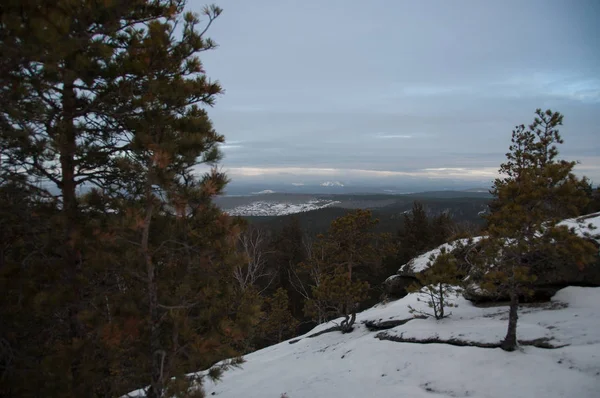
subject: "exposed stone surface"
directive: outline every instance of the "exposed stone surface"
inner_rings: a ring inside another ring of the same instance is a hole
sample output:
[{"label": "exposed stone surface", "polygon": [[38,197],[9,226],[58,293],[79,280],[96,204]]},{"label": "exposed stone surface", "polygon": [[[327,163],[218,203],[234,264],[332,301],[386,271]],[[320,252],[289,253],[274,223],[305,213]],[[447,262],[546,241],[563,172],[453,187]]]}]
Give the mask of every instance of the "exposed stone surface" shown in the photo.
[{"label": "exposed stone surface", "polygon": [[[595,262],[582,268],[573,262],[542,260],[540,253],[531,253],[529,261],[536,264],[531,271],[538,277],[532,286],[533,295],[521,297],[522,302],[541,301],[547,301],[559,290],[568,286],[600,287],[600,254]],[[457,253],[460,268],[467,274],[471,272],[466,261],[461,261],[467,251],[473,252],[478,250],[478,243],[481,238],[477,237],[471,242],[465,244],[466,240],[448,243],[414,258],[407,263],[400,267],[396,275],[390,276],[383,284],[385,294],[390,298],[402,298],[408,294],[407,288],[418,281],[414,274],[426,269],[430,256],[439,252],[442,247],[449,251],[455,248],[461,252]],[[579,235],[591,240],[600,248],[600,229],[588,228],[589,223],[596,226],[600,225],[600,213],[589,214],[576,220],[566,220],[561,223],[575,229]],[[469,300],[479,303],[504,300],[508,298],[484,292],[475,285],[471,285],[465,289],[463,295]]]}]

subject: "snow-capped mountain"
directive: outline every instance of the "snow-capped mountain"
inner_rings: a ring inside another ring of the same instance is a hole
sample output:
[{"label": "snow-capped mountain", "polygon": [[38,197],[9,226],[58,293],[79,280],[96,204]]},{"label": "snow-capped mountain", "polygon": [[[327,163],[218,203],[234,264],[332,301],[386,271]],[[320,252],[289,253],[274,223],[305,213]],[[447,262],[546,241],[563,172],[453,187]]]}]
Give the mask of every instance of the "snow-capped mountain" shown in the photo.
[{"label": "snow-capped mountain", "polygon": [[225,209],[226,212],[234,216],[278,216],[298,213],[310,211],[332,206],[341,203],[338,201],[319,199],[312,199],[302,203],[278,202],[265,201],[263,200],[254,202],[247,204],[241,205],[231,209]]},{"label": "snow-capped mountain", "polygon": [[344,187],[344,184],[338,181],[327,181],[322,183],[321,182],[320,186],[327,187]]},{"label": "snow-capped mountain", "polygon": [[252,192],[253,195],[271,194],[277,193],[275,191],[268,189],[267,190],[263,190],[258,192]]}]

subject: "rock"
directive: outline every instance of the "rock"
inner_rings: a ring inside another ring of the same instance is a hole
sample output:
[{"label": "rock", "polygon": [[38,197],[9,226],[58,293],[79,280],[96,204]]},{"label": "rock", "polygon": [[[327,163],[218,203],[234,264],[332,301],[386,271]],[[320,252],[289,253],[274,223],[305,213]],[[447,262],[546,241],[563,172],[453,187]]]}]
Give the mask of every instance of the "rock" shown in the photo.
[{"label": "rock", "polygon": [[[562,260],[551,261],[541,253],[532,253],[527,260],[532,264],[532,272],[537,278],[531,287],[534,294],[520,297],[522,302],[547,301],[559,290],[568,286],[600,287],[600,250],[596,261],[581,269],[577,264]],[[414,258],[400,268],[397,273],[386,280],[383,285],[385,294],[390,298],[401,298],[407,295],[407,287],[418,281],[414,274],[426,269],[431,255],[437,255],[443,246],[446,250],[459,249],[455,254],[459,262],[459,269],[468,275],[474,276],[465,258],[467,254],[476,256],[479,249],[478,244],[481,237],[477,237],[469,242],[465,240],[447,243],[435,249]],[[600,247],[599,229],[587,228],[588,223],[600,227],[600,213],[594,213],[575,220],[566,220],[560,223],[574,229],[581,236],[591,240],[596,246]],[[471,301],[478,303],[507,300],[509,298],[492,294],[479,288],[476,284],[472,284],[463,291],[464,297]]]},{"label": "rock", "polygon": [[397,299],[405,297],[408,293],[407,288],[418,281],[414,274],[406,273],[401,274],[393,275],[385,280],[383,284],[384,292],[388,298]]},{"label": "rock", "polygon": [[[559,290],[569,286],[600,287],[600,257],[597,258],[595,262],[581,269],[576,264],[567,262],[550,261],[543,259],[541,255],[531,254],[531,261],[538,265],[532,266],[532,272],[537,278],[535,282],[530,286],[531,294],[520,296],[520,302],[532,302],[549,301],[552,296]],[[463,296],[467,299],[476,303],[482,303],[496,301],[503,301],[508,300],[508,296],[496,295],[490,293],[479,288],[475,283],[464,289]]]}]

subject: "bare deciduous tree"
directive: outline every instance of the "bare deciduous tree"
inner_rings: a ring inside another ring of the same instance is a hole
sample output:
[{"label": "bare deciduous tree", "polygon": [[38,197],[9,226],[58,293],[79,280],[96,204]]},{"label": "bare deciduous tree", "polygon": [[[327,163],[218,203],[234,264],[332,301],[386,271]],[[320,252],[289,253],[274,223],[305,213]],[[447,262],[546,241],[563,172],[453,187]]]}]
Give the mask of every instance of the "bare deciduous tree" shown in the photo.
[{"label": "bare deciduous tree", "polygon": [[251,226],[239,236],[238,241],[239,250],[242,252],[245,258],[245,262],[235,267],[234,272],[234,277],[241,290],[244,291],[253,286],[257,287],[259,281],[266,281],[260,290],[261,293],[268,288],[276,277],[276,274],[267,268],[267,262],[268,256],[273,253],[268,250],[268,238],[266,232],[256,227]]}]

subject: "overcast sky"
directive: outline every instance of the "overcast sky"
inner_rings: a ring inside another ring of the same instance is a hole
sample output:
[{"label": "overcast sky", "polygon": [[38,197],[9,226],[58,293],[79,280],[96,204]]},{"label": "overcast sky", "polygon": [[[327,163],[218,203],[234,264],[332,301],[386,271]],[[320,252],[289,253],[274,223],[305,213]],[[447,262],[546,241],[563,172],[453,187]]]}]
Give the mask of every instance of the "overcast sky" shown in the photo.
[{"label": "overcast sky", "polygon": [[[293,183],[332,178],[351,180],[367,179],[398,180],[405,178],[450,178],[475,182],[492,180],[508,148],[512,128],[518,124],[531,122],[536,108],[550,108],[564,114],[562,157],[582,161],[577,171],[600,183],[600,0],[441,1],[358,0],[216,0],[224,10],[209,34],[221,47],[202,56],[208,76],[221,82],[226,92],[209,112],[217,130],[226,136],[224,167],[233,179],[276,179]],[[205,1],[189,0],[188,8],[199,12]]]}]

